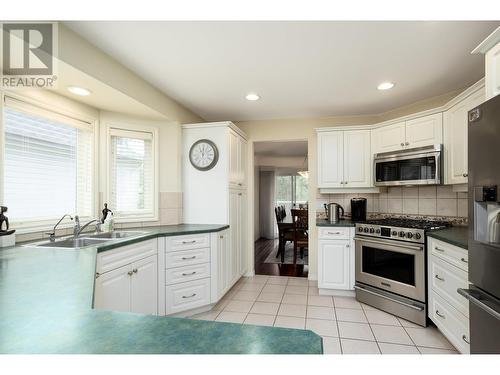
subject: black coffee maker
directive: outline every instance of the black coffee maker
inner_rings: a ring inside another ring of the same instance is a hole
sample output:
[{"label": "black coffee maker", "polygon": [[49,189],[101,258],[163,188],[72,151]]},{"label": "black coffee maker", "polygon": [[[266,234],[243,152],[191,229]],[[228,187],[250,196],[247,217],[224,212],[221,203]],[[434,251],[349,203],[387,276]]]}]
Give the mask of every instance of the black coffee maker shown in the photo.
[{"label": "black coffee maker", "polygon": [[353,222],[361,222],[366,221],[367,217],[367,202],[366,198],[354,198],[352,199],[351,200],[351,218]]}]

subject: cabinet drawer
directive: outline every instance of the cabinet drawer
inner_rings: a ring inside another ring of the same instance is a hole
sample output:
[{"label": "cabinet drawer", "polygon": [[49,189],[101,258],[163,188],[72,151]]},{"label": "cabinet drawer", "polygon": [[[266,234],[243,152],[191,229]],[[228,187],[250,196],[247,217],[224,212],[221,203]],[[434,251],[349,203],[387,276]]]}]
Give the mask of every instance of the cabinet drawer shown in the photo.
[{"label": "cabinet drawer", "polygon": [[166,310],[167,314],[172,314],[192,309],[198,307],[210,304],[210,278],[202,279],[179,284],[166,286]]},{"label": "cabinet drawer", "polygon": [[431,292],[429,295],[429,316],[439,329],[452,344],[462,353],[470,353],[469,337],[469,322],[468,318],[455,309],[435,292]]},{"label": "cabinet drawer", "polygon": [[111,250],[98,253],[96,263],[96,272],[101,274],[118,268],[149,256],[157,254],[157,240],[154,239],[128,245]]},{"label": "cabinet drawer", "polygon": [[457,289],[459,288],[468,289],[468,273],[446,262],[435,256],[430,255],[429,283],[433,291],[437,293],[459,311],[466,316],[469,316],[469,305],[468,300],[459,294],[458,295]]},{"label": "cabinet drawer", "polygon": [[181,236],[167,237],[166,244],[166,252],[191,249],[210,247],[210,237],[208,233],[204,234],[200,234]]},{"label": "cabinet drawer", "polygon": [[351,235],[350,234],[350,227],[319,227],[319,233],[318,238],[321,239],[349,239]]},{"label": "cabinet drawer", "polygon": [[166,285],[195,280],[203,278],[210,277],[210,263],[205,263],[203,264],[193,265],[175,268],[173,269],[167,269],[166,274]]},{"label": "cabinet drawer", "polygon": [[197,249],[180,251],[170,252],[166,253],[166,269],[184,266],[205,263],[210,261],[210,248],[204,248],[202,249]]},{"label": "cabinet drawer", "polygon": [[468,272],[468,251],[466,250],[432,238],[429,238],[429,246],[431,254],[444,260],[450,263],[467,272]]}]

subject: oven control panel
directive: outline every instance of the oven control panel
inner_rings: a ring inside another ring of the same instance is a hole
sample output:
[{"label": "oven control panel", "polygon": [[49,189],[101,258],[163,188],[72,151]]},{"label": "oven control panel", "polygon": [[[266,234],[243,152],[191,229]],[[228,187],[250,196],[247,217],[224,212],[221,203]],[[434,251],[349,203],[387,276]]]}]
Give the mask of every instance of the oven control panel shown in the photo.
[{"label": "oven control panel", "polygon": [[425,232],[423,229],[413,228],[406,228],[386,226],[362,223],[356,223],[356,235],[383,238],[387,238],[400,240],[410,242],[421,243],[425,243]]}]

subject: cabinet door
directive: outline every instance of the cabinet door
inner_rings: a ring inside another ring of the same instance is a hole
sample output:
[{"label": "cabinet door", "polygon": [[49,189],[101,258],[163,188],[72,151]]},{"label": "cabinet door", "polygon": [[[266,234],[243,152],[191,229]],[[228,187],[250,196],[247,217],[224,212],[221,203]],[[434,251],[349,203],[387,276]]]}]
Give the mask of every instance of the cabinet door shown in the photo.
[{"label": "cabinet door", "polygon": [[442,143],[442,135],[443,131],[442,126],[442,113],[437,113],[437,114],[426,116],[411,120],[406,121],[406,136],[405,147],[411,148],[427,146]]},{"label": "cabinet door", "polygon": [[243,190],[239,196],[238,194],[239,199],[238,210],[238,216],[239,220],[238,225],[239,230],[238,247],[239,248],[238,255],[238,278],[244,274],[246,270],[246,257],[247,235],[246,237],[247,229],[246,231],[247,223],[247,192]]},{"label": "cabinet door", "polygon": [[238,186],[239,178],[239,165],[240,161],[239,152],[238,135],[233,131],[229,129],[229,186]]},{"label": "cabinet door", "polygon": [[350,240],[323,240],[319,241],[318,258],[318,287],[328,289],[351,290],[351,274],[350,270],[351,266],[351,255]]},{"label": "cabinet door", "polygon": [[238,257],[240,243],[239,236],[239,225],[240,221],[239,216],[240,195],[242,192],[238,190],[231,189],[229,195],[229,221],[230,229],[229,227],[230,237],[230,246],[228,254],[228,276],[229,284],[231,285],[237,280],[237,276],[239,268],[238,261],[239,263],[239,255]]},{"label": "cabinet door", "polygon": [[229,261],[228,262],[229,255],[228,253],[230,248],[228,242],[229,238],[228,231],[226,230],[218,233],[217,246],[217,268],[216,272],[217,282],[217,302],[228,291],[229,287],[229,275],[228,271]]},{"label": "cabinet door", "polygon": [[353,131],[344,131],[344,186],[349,188],[356,187],[368,187],[372,186],[371,171],[372,170],[371,161],[370,130],[357,130]]},{"label": "cabinet door", "polygon": [[239,175],[237,183],[239,187],[247,187],[247,141],[240,137],[238,137],[238,150],[239,160],[238,175]]},{"label": "cabinet door", "polygon": [[322,132],[318,133],[318,188],[326,188],[343,187],[343,155],[343,131],[333,131],[331,132]]},{"label": "cabinet door", "polygon": [[131,306],[130,311],[135,313],[152,314],[157,315],[158,309],[158,295],[157,291],[158,285],[157,270],[158,264],[156,255],[154,255],[133,263],[132,262],[131,267],[133,274],[131,278]]},{"label": "cabinet door", "polygon": [[102,274],[97,277],[95,281],[94,304],[94,309],[116,311],[129,312],[131,307],[131,300],[130,296],[131,286],[131,277],[132,273],[130,265],[127,265]]},{"label": "cabinet door", "polygon": [[485,97],[483,90],[480,90],[464,100],[452,107],[444,113],[444,166],[445,170],[444,174],[445,184],[460,184],[467,183],[468,163],[468,111],[472,109],[483,102]]},{"label": "cabinet door", "polygon": [[498,44],[486,53],[485,59],[486,63],[485,72],[486,100],[487,100],[499,94],[500,94],[500,42]]},{"label": "cabinet door", "polygon": [[376,149],[372,152],[379,153],[400,150],[404,148],[405,140],[405,122],[400,122],[382,127],[373,130],[372,134],[375,138],[375,143]]}]

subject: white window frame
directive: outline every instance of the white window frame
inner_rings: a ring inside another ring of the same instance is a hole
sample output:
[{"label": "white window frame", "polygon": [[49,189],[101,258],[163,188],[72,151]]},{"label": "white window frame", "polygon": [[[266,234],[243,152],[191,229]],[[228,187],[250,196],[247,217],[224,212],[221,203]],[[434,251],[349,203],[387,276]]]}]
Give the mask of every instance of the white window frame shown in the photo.
[{"label": "white window frame", "polygon": [[[111,140],[112,132],[129,132],[138,134],[140,137],[140,133],[148,133],[152,135],[153,188],[153,211],[152,215],[145,215],[137,214],[124,216],[114,215],[115,222],[120,223],[154,222],[159,221],[159,149],[158,145],[159,139],[159,130],[156,126],[134,124],[120,121],[104,121],[105,138],[105,150],[104,154],[105,166],[105,185],[104,201],[101,203],[107,203],[111,201],[111,150],[112,152]],[[113,211],[114,207],[108,207]]]},{"label": "white window frame", "polygon": [[[80,216],[80,219],[84,222],[98,217],[98,200],[99,194],[98,167],[97,163],[98,157],[98,146],[99,120],[83,112],[76,112],[64,107],[49,103],[20,94],[9,91],[0,90],[0,177],[3,178],[4,174],[5,150],[5,137],[4,110],[6,97],[27,105],[31,107],[29,112],[46,118],[48,113],[54,115],[53,117],[61,116],[89,124],[89,130],[93,132],[92,141],[92,159],[91,163],[93,176],[92,193],[91,216]],[[51,230],[59,218],[53,220],[35,221],[16,222],[12,229],[16,229],[16,233],[21,234]],[[74,224],[68,218],[60,224],[58,228],[72,228]],[[0,182],[0,202],[3,202],[4,197],[3,184]],[[56,197],[53,204],[57,204]]]}]

